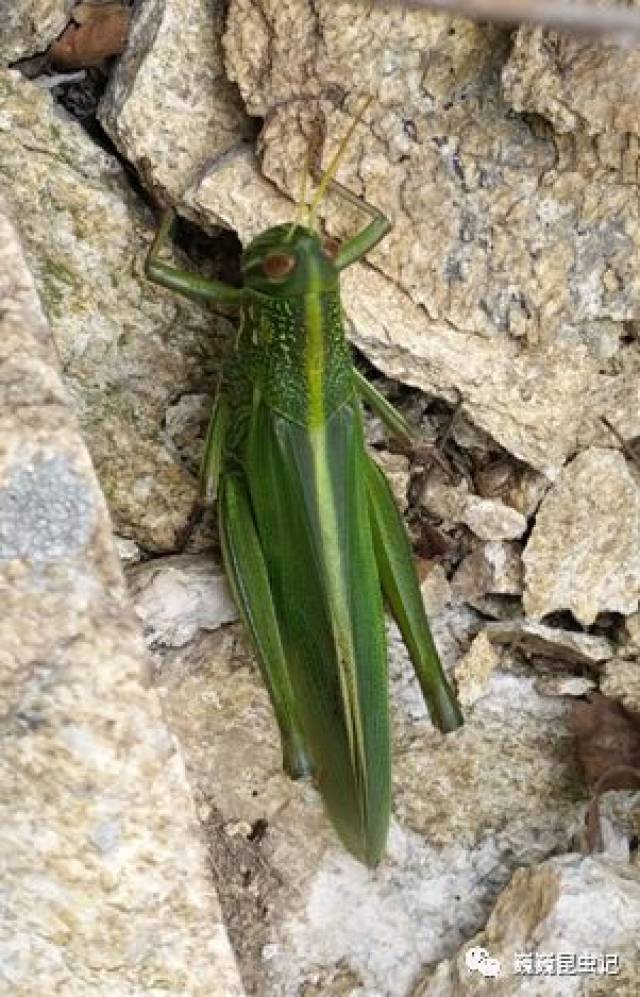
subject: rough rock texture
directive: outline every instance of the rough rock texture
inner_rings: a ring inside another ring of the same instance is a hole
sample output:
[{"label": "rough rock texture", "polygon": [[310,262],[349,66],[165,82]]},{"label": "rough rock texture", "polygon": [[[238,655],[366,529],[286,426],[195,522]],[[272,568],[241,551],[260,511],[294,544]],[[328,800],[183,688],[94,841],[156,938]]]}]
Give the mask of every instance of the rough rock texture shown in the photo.
[{"label": "rough rock texture", "polygon": [[500,655],[483,630],[474,640],[468,652],[456,666],[454,674],[459,700],[463,708],[473,704],[485,694],[489,680],[500,663]]},{"label": "rough rock texture", "polygon": [[640,487],[621,453],[599,448],[590,448],[577,456],[563,471],[554,488],[547,493],[539,509],[534,529],[524,552],[525,578],[524,606],[528,615],[538,619],[556,610],[569,609],[582,624],[592,624],[600,611],[631,613],[637,609],[640,595]]},{"label": "rough rock texture", "polygon": [[[153,550],[173,550],[197,498],[197,455],[184,462],[161,430],[168,405],[179,394],[213,389],[225,339],[231,339],[229,322],[148,283],[142,272],[143,257],[153,234],[153,220],[132,193],[123,169],[116,160],[99,149],[79,126],[53,105],[49,96],[11,71],[0,75],[0,188],[20,229],[28,258],[51,325],[67,384],[72,394],[117,530]],[[197,428],[202,439],[207,416]]]},{"label": "rough rock texture", "polygon": [[626,48],[604,43],[597,44],[583,39],[557,35],[539,28],[522,27],[518,32],[513,49],[503,71],[502,78],[504,94],[516,111],[539,114],[548,119],[558,133],[583,131],[592,136],[607,132],[618,132],[625,137],[630,163],[639,150],[638,141],[640,134],[640,52],[635,48]]},{"label": "rough rock texture", "polygon": [[153,646],[160,644],[173,647],[182,647],[197,635],[199,630],[213,630],[238,618],[225,575],[209,556],[176,555],[171,557],[157,558],[135,567],[128,574],[129,586],[136,614],[141,621],[147,642]]},{"label": "rough rock texture", "polygon": [[526,530],[527,522],[524,516],[515,509],[497,500],[482,498],[469,492],[468,484],[463,481],[455,487],[447,483],[442,472],[435,471],[428,477],[421,499],[422,505],[433,514],[447,521],[463,523],[480,539],[488,541],[510,540],[520,537]]},{"label": "rough rock texture", "polygon": [[640,663],[637,656],[632,659],[613,659],[605,665],[603,679],[600,684],[600,688],[603,694],[621,701],[626,708],[640,714]]},{"label": "rough rock texture", "polygon": [[367,871],[344,852],[324,817],[318,796],[307,782],[293,783],[283,775],[277,734],[268,699],[254,663],[247,657],[234,628],[199,637],[186,648],[165,652],[158,674],[168,718],[186,753],[188,770],[198,796],[225,918],[247,988],[255,994],[348,994],[406,997],[425,964],[443,958],[483,924],[491,902],[514,868],[567,848],[581,815],[579,779],[563,719],[563,703],[537,695],[530,674],[496,665],[475,705],[466,710],[466,727],[445,738],[430,725],[410,664],[392,632],[391,641],[395,742],[394,817],[387,856],[376,872]]},{"label": "rough rock texture", "polygon": [[101,122],[117,144],[127,150],[135,150],[135,161],[146,184],[158,195],[176,201],[195,180],[204,163],[218,157],[251,133],[253,128],[245,113],[237,91],[224,74],[221,44],[224,4],[218,0],[152,0],[136,8],[126,53],[119,61],[100,107]]},{"label": "rough rock texture", "polygon": [[480,545],[461,562],[452,580],[452,586],[455,593],[462,599],[470,602],[487,594],[492,594],[518,596],[522,591],[522,577],[521,548],[518,544],[499,541],[491,541]]},{"label": "rough rock texture", "polygon": [[0,851],[3,863],[0,915],[0,990],[15,997],[32,997],[35,993],[131,995],[152,994],[240,997],[242,991],[197,833],[181,756],[162,719],[156,695],[142,686],[147,653],[125,602],[123,581],[111,539],[107,510],[55,368],[55,351],[13,228],[0,214],[0,665],[0,711],[3,721],[0,761]]},{"label": "rough rock texture", "polygon": [[[527,353],[515,345],[435,322],[397,285],[369,266],[357,264],[344,273],[342,281],[344,307],[354,343],[385,373],[401,381],[455,402],[461,395],[465,414],[508,450],[535,468],[555,474],[568,449],[574,448],[593,365],[581,344],[551,343]],[[236,230],[244,244],[268,226],[291,220],[294,206],[262,177],[253,153],[247,148],[213,166],[184,198],[188,209],[205,222],[218,221]]]},{"label": "rough rock texture", "polygon": [[[549,859],[536,868],[518,870],[500,897],[483,931],[465,944],[455,959],[441,964],[415,992],[415,997],[450,997],[485,993],[505,997],[568,997],[572,995],[621,995],[632,997],[640,986],[637,937],[640,926],[640,879],[637,868],[605,857],[570,854]],[[496,976],[485,976],[472,968],[476,963],[472,949],[483,949],[498,963]],[[565,954],[563,972],[558,972],[560,954]],[[604,964],[606,955],[618,958],[618,972],[613,958]],[[573,973],[567,971],[573,954],[575,960]]]},{"label": "rough rock texture", "polygon": [[0,0],[0,67],[46,50],[51,42],[61,33],[68,21],[68,15],[77,0],[18,0]]},{"label": "rough rock texture", "polygon": [[606,638],[584,633],[568,631],[557,627],[551,627],[531,621],[522,619],[487,623],[485,631],[493,642],[499,644],[514,645],[526,652],[552,658],[571,663],[598,666],[614,656],[614,645]]},{"label": "rough rock texture", "polygon": [[[226,919],[250,991],[261,996],[409,997],[424,976],[482,927],[492,904],[515,870],[572,847],[583,828],[584,787],[565,722],[566,700],[599,684],[632,704],[637,696],[637,506],[631,447],[640,430],[640,219],[635,138],[608,128],[595,141],[578,120],[585,87],[575,86],[576,125],[563,136],[541,118],[513,111],[517,78],[530,79],[510,33],[441,16],[378,7],[363,0],[228,0],[226,75],[237,82],[249,113],[264,119],[257,159],[237,96],[222,74],[219,2],[137,4],[135,30],[103,104],[103,121],[144,184],[210,232],[224,224],[246,241],[269,225],[293,218],[305,152],[325,167],[366,92],[375,97],[359,124],[338,177],[394,218],[395,230],[368,258],[343,274],[343,301],[352,339],[381,370],[428,393],[410,395],[415,420],[451,461],[451,479],[429,472],[426,508],[417,501],[424,478],[404,456],[381,454],[403,503],[407,495],[435,640],[466,705],[466,728],[444,739],[431,726],[395,626],[389,628],[395,747],[394,815],[387,858],[374,874],[343,853],[310,785],[286,780],[267,696],[234,623],[211,633],[221,577],[201,574],[193,560],[134,567],[134,588],[155,654],[154,676],[172,726],[184,747]],[[131,561],[155,551],[211,547],[209,520],[189,521],[197,460],[224,321],[209,334],[203,312],[144,284],[139,272],[150,220],[125,187],[125,174],[29,86],[10,77],[0,101],[0,183],[12,196],[62,352],[64,366],[122,534],[136,542],[122,548]],[[601,571],[588,609],[630,612],[625,623],[600,614],[594,634],[535,623],[521,615],[520,548],[534,526],[527,598],[554,587],[563,550],[570,575],[556,608],[573,608],[584,596],[583,566],[593,566],[592,540],[598,543]],[[628,793],[607,809],[607,834],[628,858],[630,839],[640,831]],[[364,221],[332,194],[321,209],[326,229],[340,239]],[[579,488],[567,488],[582,458],[593,471],[598,454],[605,464]],[[576,512],[584,547],[568,552],[565,519]],[[34,486],[37,497],[61,471],[47,463]],[[17,535],[14,509],[5,502],[0,511],[9,540]],[[70,504],[82,510],[74,478],[65,475]],[[63,543],[67,519],[54,504],[51,511]],[[560,68],[577,67],[602,55],[582,53]],[[439,529],[443,543],[433,564],[430,535]],[[453,425],[445,429],[446,410],[460,403]]]},{"label": "rough rock texture", "polygon": [[[507,35],[497,30],[419,12],[373,9],[366,3],[338,5],[322,0],[311,7],[299,0],[233,0],[225,40],[228,67],[252,112],[265,114],[263,169],[279,185],[295,195],[305,148],[313,138],[325,164],[345,128],[344,108],[354,111],[363,92],[376,96],[340,173],[342,180],[387,212],[395,221],[394,231],[370,256],[370,261],[422,308],[422,344],[413,344],[409,307],[398,308],[395,324],[385,281],[369,282],[367,296],[379,317],[364,337],[365,316],[355,323],[366,351],[385,370],[430,390],[435,379],[442,393],[453,385],[460,389],[472,420],[517,454],[513,423],[526,421],[527,447],[534,436],[546,438],[547,457],[535,466],[557,467],[559,453],[571,452],[571,435],[593,398],[580,394],[579,378],[596,379],[582,348],[596,367],[612,340],[612,325],[637,317],[639,286],[636,263],[640,244],[633,153],[621,156],[626,141],[615,136],[595,147],[582,135],[566,141],[539,124],[514,115],[501,94],[500,73],[507,55]],[[542,404],[543,381],[551,370],[560,394],[575,401],[561,414],[558,399]],[[357,223],[352,213],[338,215],[332,199],[327,219],[332,234],[342,234]],[[415,358],[402,369],[396,354],[406,348]],[[490,386],[495,400],[479,395]],[[384,323],[386,335],[375,334]]]},{"label": "rough rock texture", "polygon": [[[500,71],[507,56],[508,33],[428,14],[372,10],[368,4],[316,3],[237,0],[230,5],[225,43],[229,75],[237,80],[250,113],[265,116],[263,169],[295,198],[299,189],[301,165],[311,138],[326,163],[349,119],[343,112],[359,106],[358,93],[376,94],[341,173],[341,178],[391,215],[396,229],[369,258],[377,269],[358,267],[345,276],[345,303],[356,343],[387,373],[452,401],[461,393],[467,415],[511,452],[533,466],[554,473],[574,447],[582,419],[593,412],[600,364],[622,335],[621,323],[637,314],[637,206],[615,149],[566,144],[511,113],[500,92]],[[180,181],[202,170],[202,143],[196,141],[191,161],[175,106],[198,102],[198,75],[215,78],[221,69],[214,45],[191,50],[184,69],[145,108],[145,134],[112,131],[124,152],[150,184],[166,185],[173,144],[180,150]],[[181,211],[196,213],[209,228],[221,220],[245,239],[270,223],[291,217],[292,206],[264,181],[247,154],[225,163],[181,201]],[[340,235],[358,222],[331,199],[326,223]],[[597,397],[597,412],[610,413],[610,390]],[[127,102],[136,107],[136,80],[131,74]],[[220,160],[217,138],[210,154]]]}]

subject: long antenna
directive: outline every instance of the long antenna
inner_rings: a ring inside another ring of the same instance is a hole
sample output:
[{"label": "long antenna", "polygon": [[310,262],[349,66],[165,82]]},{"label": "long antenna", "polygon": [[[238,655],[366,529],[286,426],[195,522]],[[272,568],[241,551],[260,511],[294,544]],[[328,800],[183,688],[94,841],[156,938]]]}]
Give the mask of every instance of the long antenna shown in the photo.
[{"label": "long antenna", "polygon": [[296,228],[303,223],[305,212],[308,212],[308,206],[306,200],[307,185],[310,166],[310,148],[308,145],[305,153],[300,182],[300,190],[296,208],[296,213],[285,238],[285,242],[291,239]]},{"label": "long antenna", "polygon": [[315,228],[317,210],[323,198],[330,183],[335,176],[354,131],[362,119],[374,97],[368,96],[364,101],[362,106],[349,127],[321,180],[310,207],[308,218],[309,228]]}]

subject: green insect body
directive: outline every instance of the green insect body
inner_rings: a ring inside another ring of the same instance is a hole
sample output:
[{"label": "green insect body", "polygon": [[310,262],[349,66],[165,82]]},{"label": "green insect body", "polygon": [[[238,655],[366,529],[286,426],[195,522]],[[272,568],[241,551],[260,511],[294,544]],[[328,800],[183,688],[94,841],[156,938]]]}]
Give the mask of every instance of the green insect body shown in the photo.
[{"label": "green insect body", "polygon": [[360,398],[373,405],[394,432],[410,436],[408,424],[353,368],[343,323],[339,289],[339,272],[364,254],[389,230],[389,222],[378,212],[340,187],[350,202],[359,204],[374,220],[331,259],[313,228],[297,223],[270,228],[251,243],[242,257],[243,288],[234,288],[168,267],[157,258],[171,220],[167,215],[147,259],[147,273],[153,280],[186,294],[239,303],[241,314],[239,333],[211,418],[203,464],[203,492],[209,500],[217,498],[220,536],[225,567],[238,608],[250,636],[280,730],[284,768],[293,778],[312,773],[330,818],[347,849],[368,865],[375,865],[386,849],[391,793],[388,676],[383,597],[400,627],[434,723],[447,732],[462,724],[460,710],[443,673],[425,615],[408,538],[385,477],[365,449]]}]

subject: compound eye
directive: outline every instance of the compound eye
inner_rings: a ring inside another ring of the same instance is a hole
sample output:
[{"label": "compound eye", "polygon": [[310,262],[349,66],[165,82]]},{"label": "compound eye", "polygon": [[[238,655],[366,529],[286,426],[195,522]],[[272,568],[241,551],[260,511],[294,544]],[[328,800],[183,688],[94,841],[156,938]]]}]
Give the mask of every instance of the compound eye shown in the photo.
[{"label": "compound eye", "polygon": [[341,245],[340,241],[331,237],[325,237],[322,242],[322,246],[326,256],[333,261],[337,258]]},{"label": "compound eye", "polygon": [[293,255],[276,253],[266,256],[262,263],[262,268],[265,275],[269,278],[281,278],[292,272],[296,265],[296,257]]}]

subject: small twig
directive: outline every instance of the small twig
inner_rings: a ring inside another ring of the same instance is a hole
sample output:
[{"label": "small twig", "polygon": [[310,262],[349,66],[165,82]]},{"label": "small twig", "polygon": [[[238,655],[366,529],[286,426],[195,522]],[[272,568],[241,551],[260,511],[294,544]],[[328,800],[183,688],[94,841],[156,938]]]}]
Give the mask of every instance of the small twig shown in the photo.
[{"label": "small twig", "polygon": [[640,14],[635,10],[620,6],[606,8],[583,2],[569,3],[552,0],[372,0],[378,7],[400,6],[412,9],[424,9],[462,15],[473,20],[494,21],[511,24],[535,24],[561,32],[605,39],[626,47],[634,46],[640,42]]},{"label": "small twig", "polygon": [[624,454],[630,462],[640,466],[640,459],[634,447],[628,442],[625,439],[619,431],[610,421],[606,416],[600,416],[600,420],[613,435],[619,443]]}]

